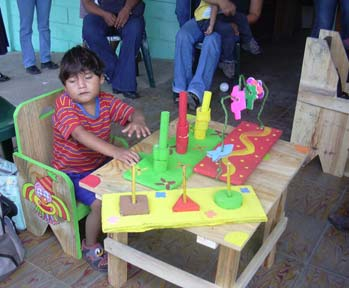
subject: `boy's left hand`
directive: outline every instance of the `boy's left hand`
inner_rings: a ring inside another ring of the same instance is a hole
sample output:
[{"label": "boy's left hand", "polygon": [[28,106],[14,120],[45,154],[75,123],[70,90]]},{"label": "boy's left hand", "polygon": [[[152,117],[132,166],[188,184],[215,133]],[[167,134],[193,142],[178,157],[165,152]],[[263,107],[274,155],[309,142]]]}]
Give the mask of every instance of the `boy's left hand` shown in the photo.
[{"label": "boy's left hand", "polygon": [[151,135],[151,133],[145,122],[144,117],[140,115],[134,115],[137,113],[135,113],[132,118],[132,121],[127,125],[125,129],[122,130],[122,133],[127,133],[128,137],[130,137],[134,134],[132,133],[136,133],[137,138],[140,138],[141,136],[146,137],[150,135]]},{"label": "boy's left hand", "polygon": [[204,34],[206,35],[210,35],[213,31],[213,26],[210,25],[207,29]]}]

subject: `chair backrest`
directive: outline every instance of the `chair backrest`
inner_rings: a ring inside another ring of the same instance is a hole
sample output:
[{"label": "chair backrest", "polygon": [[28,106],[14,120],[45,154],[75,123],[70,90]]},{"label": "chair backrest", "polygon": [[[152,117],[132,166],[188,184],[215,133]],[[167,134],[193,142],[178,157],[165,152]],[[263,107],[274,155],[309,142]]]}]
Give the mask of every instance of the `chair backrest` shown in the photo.
[{"label": "chair backrest", "polygon": [[54,106],[56,97],[61,93],[63,89],[58,89],[28,100],[20,104],[16,109],[14,115],[15,128],[16,132],[16,137],[18,148],[18,152],[40,162],[44,163],[50,166],[52,157],[52,143],[53,139],[52,122],[52,115],[54,112]]}]

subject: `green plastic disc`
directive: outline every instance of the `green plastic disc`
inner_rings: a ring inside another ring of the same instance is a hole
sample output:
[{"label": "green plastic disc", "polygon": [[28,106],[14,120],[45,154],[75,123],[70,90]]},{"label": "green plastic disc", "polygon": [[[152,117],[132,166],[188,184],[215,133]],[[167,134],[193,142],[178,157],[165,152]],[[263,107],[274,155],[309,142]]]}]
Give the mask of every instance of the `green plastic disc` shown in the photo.
[{"label": "green plastic disc", "polygon": [[229,191],[225,189],[219,191],[215,193],[214,198],[215,203],[220,207],[224,209],[236,209],[241,207],[243,199],[241,193],[234,191]]}]

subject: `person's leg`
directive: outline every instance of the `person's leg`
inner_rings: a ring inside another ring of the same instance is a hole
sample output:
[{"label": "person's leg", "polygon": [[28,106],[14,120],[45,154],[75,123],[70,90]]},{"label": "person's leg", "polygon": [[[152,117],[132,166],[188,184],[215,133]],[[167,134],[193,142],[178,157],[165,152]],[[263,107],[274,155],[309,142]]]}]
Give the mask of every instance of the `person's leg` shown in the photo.
[{"label": "person's leg", "polygon": [[36,0],[37,22],[39,35],[40,51],[40,59],[41,63],[45,63],[51,61],[51,43],[50,36],[49,19],[51,7],[51,0]]},{"label": "person's leg", "polygon": [[337,4],[337,0],[316,0],[314,1],[315,11],[315,18],[312,31],[311,33],[311,37],[313,37],[318,38],[320,29],[323,29],[332,30]]},{"label": "person's leg", "polygon": [[87,246],[91,246],[95,245],[98,241],[98,237],[100,236],[101,232],[101,201],[97,199],[90,205],[91,211],[87,216],[85,225],[86,229],[85,234],[86,232],[86,238],[85,242]]},{"label": "person's leg", "polygon": [[189,85],[188,92],[195,94],[199,99],[202,103],[203,95],[204,91],[210,89],[215,71],[218,63],[221,51],[221,36],[215,32],[210,35],[205,36],[202,47],[201,53],[199,59],[198,66],[194,76]]},{"label": "person's leg", "polygon": [[35,4],[35,0],[17,0],[18,10],[19,8],[20,22],[20,39],[22,54],[22,59],[24,67],[27,68],[36,64],[34,49],[32,43],[32,29],[33,19]]},{"label": "person's leg", "polygon": [[92,14],[89,14],[84,17],[83,22],[82,34],[84,41],[86,41],[88,47],[97,54],[100,59],[101,59],[105,66],[104,70],[108,78],[112,79],[117,62],[117,57],[115,53],[108,43],[106,36],[106,32],[108,27],[103,18]]},{"label": "person's leg", "polygon": [[245,14],[238,12],[233,16],[232,15],[233,21],[238,27],[239,31],[239,35],[242,43],[248,43],[252,40],[253,36],[251,29],[246,16]]},{"label": "person's leg", "polygon": [[145,27],[144,18],[142,17],[133,17],[131,16],[128,20],[126,24],[121,31],[121,36],[122,42],[119,57],[114,73],[112,80],[112,88],[118,91],[123,92],[128,92],[135,93],[137,89],[136,74],[136,57],[138,53],[140,48]]},{"label": "person's leg", "polygon": [[342,0],[340,1],[341,17],[341,33],[342,39],[348,39],[349,41],[349,1],[347,0]]},{"label": "person's leg", "polygon": [[187,91],[188,86],[193,77],[192,72],[193,58],[194,46],[196,42],[201,41],[204,37],[204,35],[199,28],[195,19],[191,19],[183,25],[181,29],[177,32],[176,39],[175,49],[174,66],[174,78],[172,88],[173,92],[178,93],[182,91]]},{"label": "person's leg", "polygon": [[234,60],[234,56],[235,38],[236,40],[234,33],[231,23],[218,20],[215,25],[215,32],[217,32],[221,37],[221,61],[224,62],[233,62]]}]

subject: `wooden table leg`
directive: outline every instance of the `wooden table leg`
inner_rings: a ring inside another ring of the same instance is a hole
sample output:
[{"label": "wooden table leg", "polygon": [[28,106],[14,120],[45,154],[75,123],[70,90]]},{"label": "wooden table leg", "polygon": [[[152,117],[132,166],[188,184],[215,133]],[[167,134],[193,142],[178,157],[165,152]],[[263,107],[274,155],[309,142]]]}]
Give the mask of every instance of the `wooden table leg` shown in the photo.
[{"label": "wooden table leg", "polygon": [[[279,221],[285,216],[284,209],[287,196],[287,190],[285,190],[282,194],[280,199],[275,204],[268,215],[268,222],[266,223],[266,227],[264,233],[264,239],[266,239]],[[276,245],[275,245],[268,256],[265,260],[264,265],[267,268],[269,268],[274,264],[276,252]]]},{"label": "wooden table leg", "polygon": [[240,256],[240,252],[224,246],[220,244],[220,247],[217,267],[215,283],[219,286],[224,288],[228,287],[232,287],[236,280],[238,270],[239,266]]},{"label": "wooden table leg", "polygon": [[[108,283],[114,287],[119,288],[127,281],[127,262],[123,261],[117,257],[113,256],[110,252],[108,255]],[[109,237],[120,242],[124,244],[128,244],[128,234],[126,233],[112,233],[107,236]]]}]

